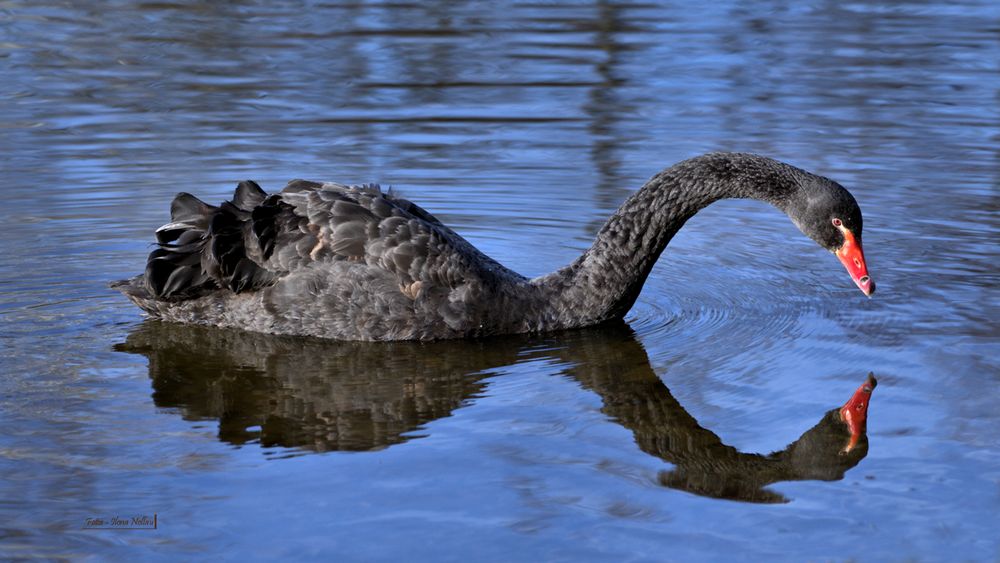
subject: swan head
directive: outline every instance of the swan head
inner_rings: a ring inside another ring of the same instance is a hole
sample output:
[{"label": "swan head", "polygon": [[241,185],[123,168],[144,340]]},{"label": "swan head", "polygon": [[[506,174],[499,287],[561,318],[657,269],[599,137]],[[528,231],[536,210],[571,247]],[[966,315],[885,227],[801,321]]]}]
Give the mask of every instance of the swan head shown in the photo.
[{"label": "swan head", "polygon": [[834,253],[847,270],[854,283],[869,298],[875,292],[875,284],[868,272],[862,247],[862,216],[860,208],[851,193],[834,181],[818,176],[810,175],[800,183],[799,188],[791,198],[786,211],[801,231],[826,249]]}]

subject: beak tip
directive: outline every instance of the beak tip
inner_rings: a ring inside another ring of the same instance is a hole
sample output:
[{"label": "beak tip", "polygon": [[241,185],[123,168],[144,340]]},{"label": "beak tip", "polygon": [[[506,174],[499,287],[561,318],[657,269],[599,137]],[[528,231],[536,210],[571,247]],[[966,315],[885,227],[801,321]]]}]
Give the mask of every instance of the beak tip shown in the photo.
[{"label": "beak tip", "polygon": [[865,296],[871,299],[875,292],[876,286],[875,282],[868,276],[866,275],[856,282],[859,288],[863,292]]}]

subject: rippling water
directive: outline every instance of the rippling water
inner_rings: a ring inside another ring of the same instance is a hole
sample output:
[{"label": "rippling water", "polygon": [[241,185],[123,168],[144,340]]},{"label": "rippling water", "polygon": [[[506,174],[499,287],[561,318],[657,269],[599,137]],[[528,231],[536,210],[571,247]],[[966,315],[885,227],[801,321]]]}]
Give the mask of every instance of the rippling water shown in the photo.
[{"label": "rippling water", "polygon": [[[992,2],[763,4],[547,3],[334,3],[108,2],[83,4],[17,1],[0,3],[0,241],[0,371],[0,557],[135,556],[151,548],[171,559],[221,552],[232,558],[288,556],[426,560],[953,559],[992,560],[1000,557],[1000,366],[997,245],[1000,222],[1000,9]],[[866,254],[880,292],[866,301],[836,262],[766,204],[724,201],[700,213],[675,237],[623,327],[457,343],[356,345],[179,327],[148,321],[105,283],[138,272],[174,192],[184,190],[217,202],[246,177],[274,190],[293,177],[391,184],[511,268],[535,276],[571,261],[629,192],[666,165],[712,149],[766,153],[836,179],[851,189],[864,209]],[[867,458],[830,457],[821,418],[846,400],[870,370],[880,379],[869,415]],[[87,530],[87,519],[157,515],[156,531]]]}]

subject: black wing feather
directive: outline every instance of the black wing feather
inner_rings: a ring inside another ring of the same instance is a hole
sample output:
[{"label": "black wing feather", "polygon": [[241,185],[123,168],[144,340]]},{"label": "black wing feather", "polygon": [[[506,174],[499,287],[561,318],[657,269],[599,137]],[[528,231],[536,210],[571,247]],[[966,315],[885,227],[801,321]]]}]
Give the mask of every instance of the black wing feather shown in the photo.
[{"label": "black wing feather", "polygon": [[[253,181],[239,183],[232,200],[217,207],[209,205],[186,193],[177,194],[171,205],[171,222],[156,231],[158,247],[149,255],[145,276],[147,289],[157,298],[171,300],[195,298],[209,291],[225,288],[238,293],[272,284],[278,275],[261,267],[256,258],[265,259],[273,249],[276,232],[272,221],[277,214],[275,201],[269,207],[266,193]],[[248,252],[247,243],[249,238],[256,247],[259,241],[263,242],[263,248],[255,248]]]},{"label": "black wing feather", "polygon": [[266,192],[254,181],[247,180],[247,181],[240,182],[235,192],[232,204],[243,211],[250,212],[264,201],[267,196]]},{"label": "black wing feather", "polygon": [[171,206],[171,222],[157,230],[158,247],[149,256],[145,276],[147,288],[157,299],[180,300],[193,298],[222,289],[237,293],[256,290],[272,284],[290,272],[316,260],[349,260],[382,270],[398,279],[401,288],[420,281],[425,291],[442,291],[462,283],[466,275],[503,269],[442,224],[438,219],[410,201],[383,193],[377,185],[350,186],[293,180],[280,193],[268,196],[254,181],[240,182],[232,199],[215,208],[186,193],[178,194]]}]

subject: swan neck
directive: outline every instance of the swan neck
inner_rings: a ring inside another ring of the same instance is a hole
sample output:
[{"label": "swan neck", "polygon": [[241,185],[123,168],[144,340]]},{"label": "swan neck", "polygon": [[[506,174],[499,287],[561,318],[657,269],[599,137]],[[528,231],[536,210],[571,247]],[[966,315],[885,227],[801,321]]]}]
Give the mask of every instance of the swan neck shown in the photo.
[{"label": "swan neck", "polygon": [[774,160],[754,155],[738,153],[711,153],[679,163],[656,174],[622,204],[600,230],[592,246],[572,264],[537,281],[548,289],[554,298],[554,315],[563,319],[562,325],[582,326],[624,317],[635,301],[648,275],[662,252],[679,229],[700,210],[718,200],[729,198],[747,198],[765,201],[785,211],[794,199],[799,184],[796,178],[802,171]]}]

